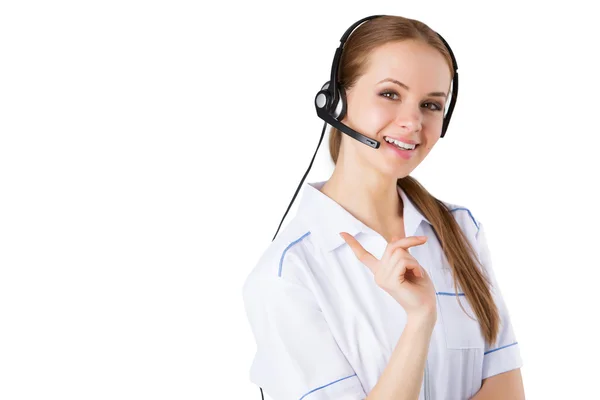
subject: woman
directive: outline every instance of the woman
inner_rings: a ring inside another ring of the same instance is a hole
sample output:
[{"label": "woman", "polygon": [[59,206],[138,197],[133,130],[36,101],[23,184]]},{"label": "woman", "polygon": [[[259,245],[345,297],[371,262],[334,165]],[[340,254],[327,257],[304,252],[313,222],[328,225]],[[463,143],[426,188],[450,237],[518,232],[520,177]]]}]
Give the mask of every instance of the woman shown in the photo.
[{"label": "woman", "polygon": [[350,34],[341,55],[338,80],[346,108],[333,123],[348,133],[356,131],[370,139],[367,142],[352,134],[331,129],[329,148],[335,167],[329,181],[307,183],[296,215],[264,253],[244,283],[243,298],[258,350],[251,368],[250,379],[275,399],[520,399],[525,397],[519,368],[523,365],[507,309],[497,286],[482,225],[467,208],[437,200],[409,175],[422,161],[445,132],[444,112],[451,97],[449,92],[455,74],[451,53],[442,38],[423,23],[398,16],[370,17]]}]

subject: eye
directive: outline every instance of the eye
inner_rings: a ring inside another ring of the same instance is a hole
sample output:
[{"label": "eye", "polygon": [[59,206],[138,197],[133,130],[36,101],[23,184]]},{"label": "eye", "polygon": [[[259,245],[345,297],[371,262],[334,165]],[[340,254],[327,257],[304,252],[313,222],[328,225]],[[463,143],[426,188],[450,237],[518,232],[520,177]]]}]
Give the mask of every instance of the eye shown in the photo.
[{"label": "eye", "polygon": [[380,95],[387,98],[391,100],[393,100],[394,99],[385,95],[391,95],[398,96],[398,94],[396,92],[392,91],[385,91],[381,93],[380,94]]},{"label": "eye", "polygon": [[[432,102],[426,102],[428,103],[424,103],[425,108],[426,108],[431,111],[440,111],[444,108],[438,103]],[[395,100],[398,98],[398,94],[394,91],[385,91],[381,93],[380,92],[380,96],[384,97],[390,100]],[[396,97],[390,97],[387,95],[391,95]]]},{"label": "eye", "polygon": [[438,103],[433,103],[433,102],[431,103],[423,103],[426,105],[433,105],[434,107],[433,109],[429,107],[425,107],[432,111],[440,111],[442,110],[442,106]]}]

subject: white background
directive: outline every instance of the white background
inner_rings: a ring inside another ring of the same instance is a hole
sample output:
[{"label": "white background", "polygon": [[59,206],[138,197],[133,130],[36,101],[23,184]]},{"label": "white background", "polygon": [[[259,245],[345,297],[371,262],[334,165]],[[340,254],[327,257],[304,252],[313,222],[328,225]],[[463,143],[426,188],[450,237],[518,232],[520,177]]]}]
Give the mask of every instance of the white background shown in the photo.
[{"label": "white background", "polygon": [[[436,198],[467,206],[486,226],[495,270],[509,308],[525,364],[522,370],[528,399],[588,398],[597,392],[598,331],[598,223],[599,70],[597,14],[586,1],[552,2],[362,2],[240,2],[124,1],[2,2],[0,14],[0,399],[260,399],[259,388],[248,380],[255,345],[240,296],[243,281],[270,242],[318,143],[322,125],[314,110],[313,96],[329,77],[333,54],[346,27],[369,14],[393,14],[421,20],[445,37],[457,57],[460,75],[460,95],[448,132],[413,174]],[[325,138],[307,181],[327,180],[332,170]]]}]

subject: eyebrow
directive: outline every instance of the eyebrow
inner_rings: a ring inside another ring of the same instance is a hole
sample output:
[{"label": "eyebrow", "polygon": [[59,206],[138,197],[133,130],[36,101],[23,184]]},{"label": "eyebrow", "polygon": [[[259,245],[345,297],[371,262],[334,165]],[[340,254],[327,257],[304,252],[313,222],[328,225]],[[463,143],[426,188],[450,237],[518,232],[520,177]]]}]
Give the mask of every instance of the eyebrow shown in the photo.
[{"label": "eyebrow", "polygon": [[[385,82],[390,82],[394,83],[408,91],[410,90],[408,86],[401,82],[392,78],[386,78],[377,83],[379,84]],[[442,97],[446,98],[447,96],[448,95],[442,92],[431,92],[427,95],[429,96],[438,97]]]}]

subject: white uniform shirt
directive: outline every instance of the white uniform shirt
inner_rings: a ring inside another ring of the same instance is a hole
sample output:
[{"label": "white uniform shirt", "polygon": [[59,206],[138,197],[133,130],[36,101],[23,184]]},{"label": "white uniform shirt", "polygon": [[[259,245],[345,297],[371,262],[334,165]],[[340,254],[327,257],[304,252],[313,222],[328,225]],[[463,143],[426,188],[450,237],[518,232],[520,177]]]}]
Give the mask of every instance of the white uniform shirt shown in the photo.
[{"label": "white uniform shirt", "polygon": [[[380,260],[388,243],[382,236],[359,221],[337,203],[318,190],[325,182],[305,183],[297,214],[264,252],[244,283],[243,296],[246,311],[257,345],[257,351],[250,370],[250,380],[276,400],[364,399],[373,388],[386,367],[406,323],[406,313],[400,304],[375,283],[373,273],[358,260],[338,232],[349,232],[368,251]],[[481,224],[468,209],[447,203],[453,215],[478,254],[493,285],[492,295],[498,307],[501,320],[498,340],[491,346],[486,345],[477,321],[466,316],[456,300],[460,301],[471,316],[475,315],[460,287],[456,297],[449,265],[430,223],[416,208],[402,189],[397,187],[403,202],[404,227],[406,236],[426,235],[428,239],[425,244],[410,248],[409,252],[429,274],[436,290],[438,318],[432,334],[419,400],[468,399],[480,390],[482,379],[523,366],[519,347],[510,322],[509,314],[495,280],[484,232]]]}]

